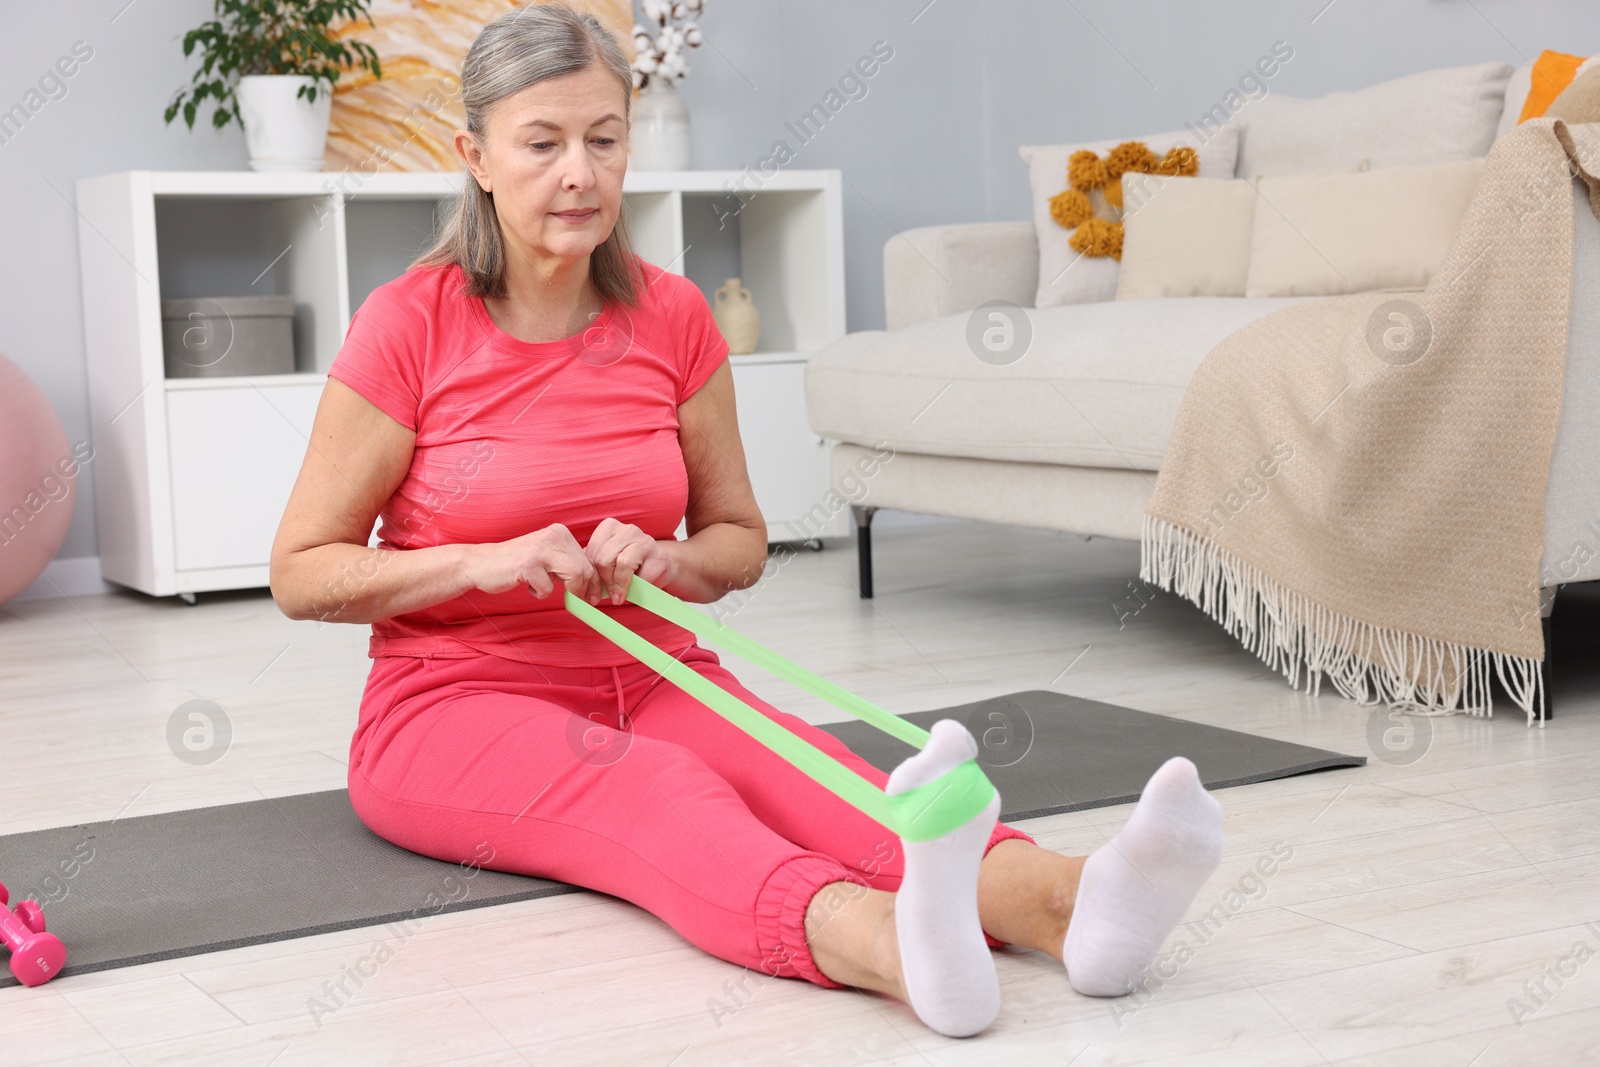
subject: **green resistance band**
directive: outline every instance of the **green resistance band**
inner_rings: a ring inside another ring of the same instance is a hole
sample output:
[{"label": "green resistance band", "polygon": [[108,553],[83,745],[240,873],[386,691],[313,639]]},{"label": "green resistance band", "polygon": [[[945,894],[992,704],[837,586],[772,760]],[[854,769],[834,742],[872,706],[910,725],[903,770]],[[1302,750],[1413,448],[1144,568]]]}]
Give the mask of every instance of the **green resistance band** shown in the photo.
[{"label": "green resistance band", "polygon": [[[567,610],[718,713],[836,795],[908,842],[938,838],[982,812],[996,792],[975,760],[967,760],[935,780],[892,797],[826,753],[790,731],[566,589],[563,600]],[[635,574],[630,578],[627,601],[651,611],[760,666],[919,749],[928,744],[929,733],[781,657]]]}]

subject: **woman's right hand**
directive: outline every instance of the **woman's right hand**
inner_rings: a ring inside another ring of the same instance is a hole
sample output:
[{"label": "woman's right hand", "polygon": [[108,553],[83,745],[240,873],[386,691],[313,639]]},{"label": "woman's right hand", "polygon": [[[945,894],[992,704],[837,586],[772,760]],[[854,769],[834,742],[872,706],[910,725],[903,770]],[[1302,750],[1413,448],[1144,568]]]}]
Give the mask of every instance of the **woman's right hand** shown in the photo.
[{"label": "woman's right hand", "polygon": [[604,585],[592,563],[567,527],[557,522],[545,528],[502,542],[475,545],[467,575],[474,588],[486,593],[501,593],[525,584],[536,598],[543,599],[555,591],[557,579],[568,591],[594,605],[605,595]]}]

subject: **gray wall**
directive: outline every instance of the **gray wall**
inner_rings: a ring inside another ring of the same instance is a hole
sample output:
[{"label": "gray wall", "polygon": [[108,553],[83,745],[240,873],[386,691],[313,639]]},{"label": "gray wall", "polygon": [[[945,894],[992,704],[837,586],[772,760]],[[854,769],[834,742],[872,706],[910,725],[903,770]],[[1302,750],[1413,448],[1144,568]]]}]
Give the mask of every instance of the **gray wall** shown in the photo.
[{"label": "gray wall", "polygon": [[[1130,136],[1180,127],[1214,104],[1276,39],[1289,40],[1296,55],[1269,84],[1271,91],[1302,96],[1358,87],[1427,68],[1501,59],[1520,65],[1544,50],[1600,54],[1600,4],[1592,0],[1232,0],[1226,2],[1081,0],[902,0],[872,4],[839,0],[710,0],[701,27],[709,43],[690,53],[691,74],[681,89],[692,110],[696,167],[740,169],[768,155],[775,140],[788,139],[797,168],[837,167],[843,170],[849,330],[882,328],[882,244],[897,231],[935,223],[1030,217],[1026,176],[1016,145]],[[73,184],[80,177],[131,169],[246,169],[247,157],[240,129],[162,124],[163,107],[196,66],[181,54],[181,35],[213,15],[210,0],[92,0],[63,4],[0,0],[0,110],[12,107],[80,40],[94,49],[57,98],[49,100],[0,150],[0,202],[6,205],[0,266],[0,351],[19,364],[50,397],[73,442],[89,436]],[[801,146],[783,124],[811,108],[880,39],[894,55],[810,142]],[[91,463],[61,558],[95,555]]]}]

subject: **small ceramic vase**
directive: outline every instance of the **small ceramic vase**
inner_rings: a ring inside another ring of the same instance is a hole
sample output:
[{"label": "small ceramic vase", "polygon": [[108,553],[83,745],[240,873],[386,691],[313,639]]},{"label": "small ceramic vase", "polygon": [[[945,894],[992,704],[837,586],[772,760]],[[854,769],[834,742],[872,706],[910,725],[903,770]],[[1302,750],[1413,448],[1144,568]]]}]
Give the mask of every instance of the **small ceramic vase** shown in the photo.
[{"label": "small ceramic vase", "polygon": [[750,291],[743,287],[738,277],[726,279],[724,286],[714,293],[713,314],[719,328],[728,343],[731,354],[749,354],[755,352],[760,336],[760,314],[754,304]]}]

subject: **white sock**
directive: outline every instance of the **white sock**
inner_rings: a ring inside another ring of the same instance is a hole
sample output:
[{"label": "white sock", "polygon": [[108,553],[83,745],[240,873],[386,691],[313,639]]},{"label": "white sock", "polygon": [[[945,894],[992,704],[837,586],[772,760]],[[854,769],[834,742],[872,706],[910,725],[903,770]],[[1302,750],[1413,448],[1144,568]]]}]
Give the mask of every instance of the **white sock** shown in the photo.
[{"label": "white sock", "polygon": [[1184,757],[1174,757],[1161,766],[1149,780],[1132,815],[1112,840],[1092,853],[1085,863],[1062,953],[1070,984],[1081,994],[1116,997],[1130,992],[1143,978],[1144,972],[1221,858],[1221,807],[1200,782],[1195,765]]},{"label": "white sock", "polygon": [[[937,839],[904,843],[904,876],[895,898],[895,913],[904,984],[914,1012],[931,1029],[950,1037],[970,1036],[985,1028],[998,1014],[1000,997],[997,973],[979,921],[977,888],[980,863],[1000,809],[999,793],[985,810]],[[931,727],[929,744],[893,770],[885,792],[894,796],[933,780],[978,753],[977,744],[968,730],[956,720],[940,720]]]}]

